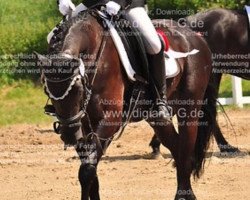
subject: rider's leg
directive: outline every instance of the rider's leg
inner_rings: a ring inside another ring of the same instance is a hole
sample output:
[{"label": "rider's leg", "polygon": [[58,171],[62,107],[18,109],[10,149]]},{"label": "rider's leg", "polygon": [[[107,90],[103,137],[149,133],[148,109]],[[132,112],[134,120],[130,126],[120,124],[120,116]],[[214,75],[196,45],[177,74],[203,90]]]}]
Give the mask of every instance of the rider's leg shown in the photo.
[{"label": "rider's leg", "polygon": [[144,42],[147,53],[152,54],[150,55],[158,54],[161,50],[161,43],[157,33],[144,7],[137,7],[125,11],[125,15],[124,17],[131,22],[131,24],[139,30],[142,35],[142,38]]},{"label": "rider's leg", "polygon": [[166,101],[166,88],[165,69],[164,48],[154,27],[149,17],[146,12],[145,8],[141,7],[138,7],[127,10],[125,15],[126,19],[130,21],[140,32],[142,36],[145,46],[147,52],[150,56],[151,66],[153,75],[154,83],[156,87],[156,95],[157,93],[156,102],[158,107],[159,113],[159,118],[165,120],[169,120],[171,116],[167,108]]},{"label": "rider's leg", "polygon": [[164,47],[162,47],[161,51],[157,54],[154,55],[150,55],[151,73],[152,71],[153,76],[154,84],[156,87],[156,93],[157,97],[156,100],[156,104],[158,108],[159,113],[159,118],[165,120],[170,120],[171,118],[171,114],[168,109],[167,106],[167,96],[166,91],[167,91],[165,71],[165,64],[164,51]]}]

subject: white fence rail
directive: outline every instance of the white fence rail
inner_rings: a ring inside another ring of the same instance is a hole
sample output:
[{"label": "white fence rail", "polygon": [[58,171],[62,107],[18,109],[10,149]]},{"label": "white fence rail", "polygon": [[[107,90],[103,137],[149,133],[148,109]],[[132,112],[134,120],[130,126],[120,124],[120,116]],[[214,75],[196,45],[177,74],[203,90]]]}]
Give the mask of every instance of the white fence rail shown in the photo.
[{"label": "white fence rail", "polygon": [[233,76],[232,77],[232,85],[233,97],[231,98],[218,98],[219,102],[223,105],[228,105],[233,104],[237,105],[237,106],[242,108],[243,106],[243,104],[250,104],[250,96],[243,96],[242,91],[242,82],[241,78]]}]

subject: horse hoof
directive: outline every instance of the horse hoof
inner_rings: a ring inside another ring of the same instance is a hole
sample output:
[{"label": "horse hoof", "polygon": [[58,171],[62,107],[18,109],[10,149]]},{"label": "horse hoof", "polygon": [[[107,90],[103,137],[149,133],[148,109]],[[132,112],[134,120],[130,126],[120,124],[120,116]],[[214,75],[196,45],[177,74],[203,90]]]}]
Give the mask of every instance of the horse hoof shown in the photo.
[{"label": "horse hoof", "polygon": [[164,158],[160,152],[152,152],[151,155],[151,159],[158,160],[164,159]]},{"label": "horse hoof", "polygon": [[152,152],[152,153],[145,154],[143,157],[144,159],[151,160],[155,160],[164,159],[164,157],[160,154],[162,153],[156,153]]},{"label": "horse hoof", "polygon": [[190,196],[192,195],[188,195],[188,196],[183,197],[185,196],[181,197],[175,197],[175,200],[197,200],[197,199],[194,195]]},{"label": "horse hoof", "polygon": [[152,159],[159,160],[163,160],[164,158],[161,153],[162,152],[154,152],[156,153],[153,152],[151,153]]},{"label": "horse hoof", "polygon": [[223,153],[240,153],[241,151],[237,148],[228,144],[229,145],[224,145],[221,147],[220,148],[220,152]]},{"label": "horse hoof", "polygon": [[[183,192],[180,190],[179,190],[175,197],[175,200],[197,200],[196,196],[194,195],[193,191],[189,192],[191,190],[183,190]],[[184,193],[186,194],[183,194]]]}]

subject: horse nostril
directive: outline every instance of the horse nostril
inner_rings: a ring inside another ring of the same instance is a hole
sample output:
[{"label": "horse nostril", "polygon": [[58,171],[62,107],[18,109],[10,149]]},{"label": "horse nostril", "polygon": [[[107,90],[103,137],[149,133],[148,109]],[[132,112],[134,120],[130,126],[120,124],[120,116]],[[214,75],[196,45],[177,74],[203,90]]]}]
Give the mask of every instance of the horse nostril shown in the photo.
[{"label": "horse nostril", "polygon": [[76,142],[77,141],[73,138],[75,137],[70,136],[70,134],[68,134],[62,133],[60,137],[62,141],[63,141],[65,145],[74,145]]},{"label": "horse nostril", "polygon": [[78,141],[83,138],[83,133],[81,127],[78,127],[80,128],[76,131],[74,135],[76,140]]},{"label": "horse nostril", "polygon": [[63,142],[65,142],[65,139],[64,134],[60,134],[62,135],[60,137]]},{"label": "horse nostril", "polygon": [[81,128],[80,127],[76,130],[72,130],[71,128],[67,129],[62,128],[60,131],[61,135],[60,137],[62,141],[63,141],[65,145],[76,145],[78,140],[82,138],[83,136]]}]

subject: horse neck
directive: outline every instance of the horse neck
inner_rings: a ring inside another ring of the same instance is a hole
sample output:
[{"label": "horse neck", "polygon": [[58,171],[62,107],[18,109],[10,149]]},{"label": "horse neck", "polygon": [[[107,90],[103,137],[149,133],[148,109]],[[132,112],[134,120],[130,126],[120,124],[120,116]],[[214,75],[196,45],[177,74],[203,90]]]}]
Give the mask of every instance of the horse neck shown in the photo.
[{"label": "horse neck", "polygon": [[76,23],[69,29],[68,34],[65,38],[64,44],[63,47],[62,52],[69,54],[78,58],[80,54],[89,55],[94,55],[95,53],[98,49],[98,44],[101,39],[102,28],[99,24],[93,17],[90,17],[85,20],[82,20]]}]

